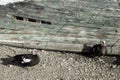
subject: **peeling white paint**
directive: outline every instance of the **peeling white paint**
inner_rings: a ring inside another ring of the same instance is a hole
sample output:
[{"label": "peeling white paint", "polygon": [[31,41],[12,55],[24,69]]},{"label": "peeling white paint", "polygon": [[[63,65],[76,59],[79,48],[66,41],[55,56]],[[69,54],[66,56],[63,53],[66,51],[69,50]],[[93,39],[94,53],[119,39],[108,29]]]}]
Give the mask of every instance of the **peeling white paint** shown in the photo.
[{"label": "peeling white paint", "polygon": [[27,0],[0,0],[0,5],[5,5],[11,3],[18,2],[25,1]]}]

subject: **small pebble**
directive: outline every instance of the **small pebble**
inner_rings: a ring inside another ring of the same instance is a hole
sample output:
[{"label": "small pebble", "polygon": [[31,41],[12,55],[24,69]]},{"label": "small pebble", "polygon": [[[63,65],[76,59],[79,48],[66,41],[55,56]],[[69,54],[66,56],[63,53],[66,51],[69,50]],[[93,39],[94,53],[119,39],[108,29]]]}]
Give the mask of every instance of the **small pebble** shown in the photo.
[{"label": "small pebble", "polygon": [[9,65],[9,67],[12,67],[12,65]]},{"label": "small pebble", "polygon": [[46,51],[42,50],[40,51],[44,52]]},{"label": "small pebble", "polygon": [[113,69],[117,67],[117,65],[112,65],[112,67]]},{"label": "small pebble", "polygon": [[103,59],[99,58],[99,61],[103,63],[105,63]]}]

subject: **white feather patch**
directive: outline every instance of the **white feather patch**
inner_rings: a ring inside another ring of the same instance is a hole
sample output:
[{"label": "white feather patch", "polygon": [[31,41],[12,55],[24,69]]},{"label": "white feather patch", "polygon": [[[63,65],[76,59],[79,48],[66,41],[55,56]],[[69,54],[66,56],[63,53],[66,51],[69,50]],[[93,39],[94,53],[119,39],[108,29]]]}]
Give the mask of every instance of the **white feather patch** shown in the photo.
[{"label": "white feather patch", "polygon": [[20,63],[27,63],[31,61],[33,59],[27,59],[23,58],[23,61]]}]

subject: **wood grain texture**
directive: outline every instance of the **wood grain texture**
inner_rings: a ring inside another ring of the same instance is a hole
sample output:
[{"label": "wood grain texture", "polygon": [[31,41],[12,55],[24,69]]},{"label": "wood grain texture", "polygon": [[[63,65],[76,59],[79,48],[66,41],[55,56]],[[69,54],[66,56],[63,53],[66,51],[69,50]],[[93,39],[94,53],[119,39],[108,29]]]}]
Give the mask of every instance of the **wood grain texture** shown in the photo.
[{"label": "wood grain texture", "polygon": [[[40,41],[39,45],[40,44],[44,44],[41,46],[35,45],[34,47],[36,46],[40,48],[55,50],[77,51],[82,51],[83,49],[83,45],[88,44],[92,45],[96,44],[100,42],[100,40],[105,40],[107,45],[109,47],[114,44],[115,45],[111,47],[116,47],[111,49],[109,49],[109,53],[111,54],[116,53],[117,55],[120,51],[119,50],[120,44],[118,40],[120,39],[120,22],[119,24],[120,18],[120,13],[119,7],[117,4],[117,2],[105,0],[97,1],[99,0],[89,0],[85,1],[81,0],[77,1],[71,1],[67,0],[63,2],[61,1],[63,0],[55,1],[56,0],[51,1],[45,0],[47,1],[41,1],[37,0],[35,1],[26,3],[20,2],[21,3],[10,4],[6,6],[0,6],[0,17],[1,15],[0,24],[0,39],[3,40],[18,40]],[[45,46],[44,45],[48,45],[47,47]],[[112,53],[111,52],[112,49]]]}]

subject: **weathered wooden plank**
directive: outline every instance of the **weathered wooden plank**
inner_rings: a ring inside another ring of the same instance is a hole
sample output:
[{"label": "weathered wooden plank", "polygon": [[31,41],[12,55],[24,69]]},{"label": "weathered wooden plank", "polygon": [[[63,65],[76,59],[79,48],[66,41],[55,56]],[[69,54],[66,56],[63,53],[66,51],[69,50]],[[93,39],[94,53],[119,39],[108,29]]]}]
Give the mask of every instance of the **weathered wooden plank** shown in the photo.
[{"label": "weathered wooden plank", "polygon": [[75,45],[68,43],[60,43],[56,42],[44,41],[36,41],[22,40],[0,40],[0,44],[4,45],[8,45],[13,46],[27,48],[35,48],[40,49],[53,50],[66,51],[70,51],[81,52],[82,48],[83,50],[83,45],[79,44],[73,44]]},{"label": "weathered wooden plank", "polygon": [[[60,36],[56,36],[52,35],[54,36],[50,35],[52,36],[48,35],[44,36],[45,35],[41,36],[37,35],[33,34],[35,35],[29,34],[0,34],[0,39],[3,40],[30,40],[35,41],[33,40],[38,41],[46,41],[50,42],[48,41],[53,42],[63,43],[78,44],[90,44],[91,45],[96,44],[100,42],[100,40],[105,40],[103,39],[91,38],[87,38],[75,37],[71,37],[67,36],[69,37]],[[115,39],[105,39],[107,45],[111,45],[115,43],[118,39],[117,40]]]},{"label": "weathered wooden plank", "polygon": [[36,34],[40,36],[44,35],[42,36],[47,35],[47,36],[50,35],[55,35],[59,37],[60,36],[66,37],[67,34],[69,37],[74,37],[78,38],[76,37],[80,38],[78,37],[85,38],[91,38],[89,37],[93,38],[108,39],[113,39],[114,37],[119,38],[120,33],[119,32],[119,27],[117,30],[113,28],[108,28],[108,29],[106,28],[98,30],[96,29],[90,29],[77,27],[71,26],[66,27],[68,26],[66,26],[61,29],[61,27],[54,27],[54,29],[53,29],[49,27],[50,26],[46,27],[43,25],[41,25],[45,27],[42,29],[42,27],[31,27],[27,28],[25,27],[21,28],[19,25],[17,28],[7,27],[0,27],[1,28],[1,32],[0,33],[3,34],[29,34],[33,35],[31,34]]},{"label": "weathered wooden plank", "polygon": [[[64,43],[53,42],[47,41],[33,41],[29,40],[31,41],[27,40],[0,40],[0,44],[3,45],[7,45],[16,47],[29,48],[35,48],[39,49],[52,50],[66,51],[79,52],[88,52],[89,53],[92,46],[93,45],[86,44],[86,47],[85,44],[78,44]],[[120,52],[119,54],[120,50],[119,47],[115,47],[107,46],[108,52],[106,55],[120,55]]]},{"label": "weathered wooden plank", "polygon": [[[24,17],[26,17],[26,15],[29,17],[35,18],[36,17],[36,18],[41,18],[42,19],[42,17],[39,16],[43,16],[43,18],[49,19],[48,15],[51,15],[51,17],[50,20],[54,20],[54,21],[56,20],[59,18],[63,15],[66,18],[67,14],[61,14],[60,12],[57,13],[58,14],[58,16],[55,16],[57,14],[54,12],[54,9],[51,10],[51,8],[49,8],[47,10],[43,10],[43,14],[42,13],[40,13],[41,15],[39,15],[39,12],[37,16],[36,13],[32,12],[31,13],[33,13],[33,14],[26,14]],[[77,14],[83,15],[84,17],[83,18],[86,19],[86,21],[89,20],[89,19],[91,16],[94,15],[92,20],[94,20],[94,22],[96,21],[96,19],[100,19],[102,16],[104,21],[104,17],[102,15],[105,15],[107,13],[107,16],[110,16],[112,14],[112,10],[111,13],[109,12],[109,13],[102,11],[99,16],[99,13],[101,10],[97,10],[95,9],[93,13],[91,13],[92,15],[87,14],[89,13],[83,12],[83,14],[81,14],[81,11],[77,11]],[[74,10],[76,9],[76,7],[72,11],[69,11],[69,9],[72,9],[68,7],[68,9],[65,10],[68,10],[68,15],[70,15],[77,19],[77,17],[75,17],[76,15],[75,14],[76,14],[76,12],[73,11]],[[22,10],[22,12],[19,12],[19,14],[16,15],[20,15],[20,14],[23,14],[24,15],[25,13],[30,13],[30,12],[28,12],[26,10]],[[23,9],[23,8],[19,7],[19,9]],[[64,13],[65,11],[63,10],[62,12]],[[79,17],[78,18],[81,18],[82,16]],[[97,23],[98,26],[99,24]],[[66,7],[64,7],[65,9]],[[91,11],[91,9],[89,9]],[[21,13],[24,12],[24,13]],[[73,22],[76,23],[76,22]],[[95,24],[95,23],[92,23]],[[50,12],[50,11],[52,11]],[[72,13],[74,13],[72,14]],[[32,15],[30,16],[30,15]],[[98,17],[96,18],[96,17]],[[86,23],[86,24],[88,24]],[[89,2],[89,1],[88,1]],[[27,5],[27,4],[26,5]],[[33,4],[32,4],[33,5]],[[17,5],[16,6],[17,6]],[[55,5],[56,6],[56,5]],[[27,6],[26,6],[27,7]],[[60,6],[59,6],[60,7]],[[88,8],[88,7],[87,7]],[[83,9],[84,9],[84,8]],[[96,11],[96,12],[95,12]],[[46,14],[47,13],[47,14]],[[48,15],[47,15],[48,14]],[[53,16],[53,17],[52,17]],[[52,19],[53,18],[53,19]],[[88,18],[88,19],[87,18]],[[94,19],[95,19],[95,20]]]}]

